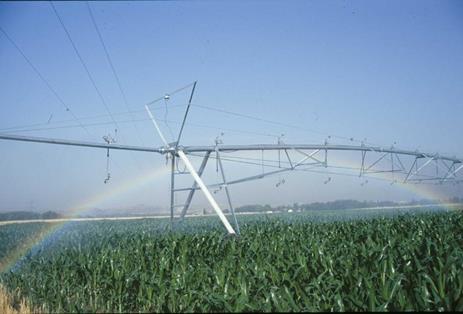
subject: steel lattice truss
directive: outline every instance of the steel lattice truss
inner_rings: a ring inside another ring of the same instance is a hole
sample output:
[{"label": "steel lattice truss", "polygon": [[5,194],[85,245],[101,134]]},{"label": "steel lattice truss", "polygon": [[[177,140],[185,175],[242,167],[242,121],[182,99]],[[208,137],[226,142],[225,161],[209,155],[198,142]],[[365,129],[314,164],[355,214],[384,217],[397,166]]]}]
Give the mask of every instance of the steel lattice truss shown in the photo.
[{"label": "steel lattice truss", "polygon": [[[325,143],[321,144],[285,144],[280,141],[276,144],[234,145],[224,145],[217,139],[215,145],[207,146],[183,146],[179,144],[192,99],[196,83],[194,83],[177,141],[168,144],[147,104],[146,109],[161,139],[165,144],[161,147],[143,147],[117,144],[109,141],[101,143],[5,134],[0,134],[0,139],[7,140],[75,146],[111,150],[120,150],[156,153],[170,157],[171,163],[171,198],[170,210],[172,223],[174,218],[174,208],[181,208],[180,218],[184,218],[190,206],[195,193],[198,189],[202,191],[230,234],[239,233],[239,227],[232,204],[229,186],[236,184],[247,182],[290,171],[310,171],[315,172],[331,168],[340,168],[330,161],[332,154],[342,152],[358,153],[357,167],[350,167],[349,171],[354,171],[360,177],[366,177],[376,174],[389,174],[391,183],[416,184],[439,184],[458,183],[462,181],[459,174],[463,173],[463,159],[431,153],[365,145],[338,145]],[[223,161],[232,162],[242,162],[252,165],[260,165],[275,169],[271,171],[264,171],[259,174],[227,181],[224,168]],[[225,189],[229,208],[233,218],[236,232],[210,192],[211,188]],[[207,185],[201,177],[210,158],[217,160],[217,168],[221,174],[221,182]],[[264,152],[275,151],[278,155],[278,160],[267,160],[254,158],[232,157],[233,153],[242,152]],[[191,187],[175,188],[175,175],[189,173],[193,177],[194,182]],[[178,205],[174,204],[175,193],[188,192],[185,203]],[[203,158],[200,167],[196,170],[187,156],[194,156]],[[179,171],[178,160],[182,161],[187,171]]]}]

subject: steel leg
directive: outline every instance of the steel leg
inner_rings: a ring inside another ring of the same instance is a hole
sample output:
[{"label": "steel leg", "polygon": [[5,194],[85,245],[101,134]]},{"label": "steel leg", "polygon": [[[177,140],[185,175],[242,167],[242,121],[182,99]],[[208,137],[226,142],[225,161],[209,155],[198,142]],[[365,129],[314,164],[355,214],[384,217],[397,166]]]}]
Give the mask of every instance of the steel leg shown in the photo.
[{"label": "steel leg", "polygon": [[218,149],[217,151],[216,151],[220,168],[224,185],[228,202],[230,210],[234,219],[235,224],[238,235],[240,233],[239,225],[235,214],[234,208],[232,204],[230,194],[227,183],[226,179],[222,162],[220,156]]},{"label": "steel leg", "polygon": [[[197,189],[198,185],[196,181],[195,181],[187,197],[187,199],[181,213],[181,218],[182,220],[185,216],[187,211],[188,210],[195,192]],[[211,151],[207,152],[206,153],[198,171],[198,175],[201,177],[209,158]]]}]

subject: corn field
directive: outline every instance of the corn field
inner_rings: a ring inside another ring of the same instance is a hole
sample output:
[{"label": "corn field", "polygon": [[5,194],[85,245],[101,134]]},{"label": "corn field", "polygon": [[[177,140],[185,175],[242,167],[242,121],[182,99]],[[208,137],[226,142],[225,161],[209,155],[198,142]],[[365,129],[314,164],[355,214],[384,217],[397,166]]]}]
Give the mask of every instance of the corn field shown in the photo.
[{"label": "corn field", "polygon": [[[53,312],[154,312],[331,311],[463,311],[463,215],[461,211],[405,214],[401,213],[387,217],[379,215],[365,219],[318,219],[306,214],[296,214],[240,217],[242,235],[237,238],[226,236],[216,218],[196,218],[170,232],[165,231],[169,221],[159,220],[74,222],[64,225],[35,247],[11,269],[0,276],[0,282],[11,291],[18,292],[36,307]],[[3,240],[33,237],[44,228],[44,224],[23,224],[0,227],[2,259],[11,246]]]}]

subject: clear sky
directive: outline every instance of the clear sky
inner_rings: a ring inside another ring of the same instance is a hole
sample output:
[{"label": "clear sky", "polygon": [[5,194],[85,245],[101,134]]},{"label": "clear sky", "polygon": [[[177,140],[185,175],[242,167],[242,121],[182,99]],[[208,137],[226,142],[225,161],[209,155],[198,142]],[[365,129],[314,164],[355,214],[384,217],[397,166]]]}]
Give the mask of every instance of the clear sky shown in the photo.
[{"label": "clear sky", "polygon": [[[144,104],[193,81],[198,81],[194,104],[219,108],[303,127],[314,132],[263,123],[193,107],[182,144],[212,144],[215,137],[223,131],[225,144],[256,143],[275,143],[277,135],[284,133],[284,141],[291,143],[321,143],[331,134],[333,143],[347,143],[340,136],[387,146],[395,142],[397,147],[463,156],[461,135],[463,130],[463,1],[176,1],[170,2],[90,2],[90,6],[126,98],[125,103],[85,2],[56,2],[55,7],[101,95],[97,93],[49,2],[0,2],[0,26],[16,44],[61,98],[61,103],[4,34],[0,32],[0,129],[37,124],[42,125],[9,130],[17,134],[97,141],[115,129],[108,111],[118,123],[118,143],[161,146],[161,142],[143,111]],[[112,152],[111,183],[103,184],[106,173],[106,152],[101,150],[0,141],[0,210],[44,209],[63,210],[86,206],[94,208],[166,207],[168,203],[168,174],[163,156],[140,153]],[[372,182],[362,187],[358,178],[335,178],[328,184],[323,184],[328,175],[304,174],[284,175],[286,183],[278,189],[274,186],[282,177],[244,185],[233,189],[235,204],[262,203],[278,204],[332,200],[343,198],[382,200],[407,200],[420,198],[430,192],[414,192],[382,182]],[[158,103],[157,115],[172,122],[163,126],[166,136],[177,131],[183,108],[173,106],[186,104],[188,98],[187,91],[169,99],[167,113],[163,102]],[[461,185],[454,187],[435,187],[437,193],[446,196],[463,196]],[[252,174],[250,169],[229,165],[229,176]],[[72,112],[87,127],[88,134],[73,121]],[[216,180],[215,165],[210,165],[209,180]],[[124,114],[128,109],[135,111],[132,115]],[[163,169],[152,175],[153,169]]]}]

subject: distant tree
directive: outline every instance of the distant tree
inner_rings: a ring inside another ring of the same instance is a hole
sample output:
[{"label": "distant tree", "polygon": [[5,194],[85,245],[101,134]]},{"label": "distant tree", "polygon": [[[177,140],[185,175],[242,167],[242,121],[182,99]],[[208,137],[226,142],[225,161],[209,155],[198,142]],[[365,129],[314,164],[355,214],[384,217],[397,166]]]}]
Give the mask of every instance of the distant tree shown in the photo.
[{"label": "distant tree", "polygon": [[61,215],[55,212],[52,211],[48,211],[41,214],[41,216],[42,219],[56,219],[61,218]]},{"label": "distant tree", "polygon": [[46,219],[54,219],[63,217],[61,215],[57,213],[52,211],[48,211],[42,214],[34,212],[26,211],[16,211],[12,212],[0,213],[0,221],[24,220]]}]

